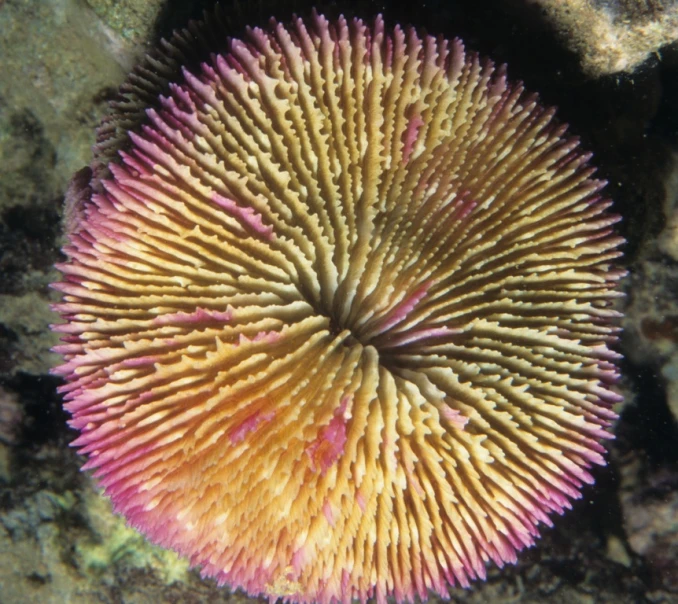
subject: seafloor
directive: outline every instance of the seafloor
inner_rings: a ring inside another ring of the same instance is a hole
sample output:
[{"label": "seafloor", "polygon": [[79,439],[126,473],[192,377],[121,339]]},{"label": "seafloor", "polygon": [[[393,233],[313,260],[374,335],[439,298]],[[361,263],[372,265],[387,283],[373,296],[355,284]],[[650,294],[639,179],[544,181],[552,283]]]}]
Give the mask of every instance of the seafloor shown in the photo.
[{"label": "seafloor", "polygon": [[[678,602],[678,150],[678,15],[675,3],[656,0],[440,0],[415,3],[401,10],[392,2],[344,2],[347,9],[365,15],[383,10],[388,19],[409,22],[450,37],[461,36],[468,46],[509,65],[509,76],[540,92],[544,102],[559,107],[559,116],[594,154],[594,161],[624,219],[619,228],[626,241],[624,263],[631,273],[624,283],[624,336],[618,348],[624,353],[622,391],[626,397],[610,448],[609,466],[595,471],[596,482],[532,549],[523,553],[515,566],[488,569],[488,580],[450,594],[456,602],[646,603]],[[71,173],[88,162],[94,129],[128,70],[151,45],[212,3],[162,0],[0,0],[0,603],[65,602],[222,602],[248,599],[201,578],[174,555],[151,546],[113,514],[86,474],[78,472],[82,461],[68,445],[74,437],[55,390],[60,382],[48,372],[58,359],[48,350],[56,342],[47,325],[55,319],[47,304],[56,297],[47,285],[59,277],[52,264],[60,259],[60,220],[64,191]],[[261,2],[259,13],[266,18],[273,3],[281,16],[309,7],[309,2]]]}]

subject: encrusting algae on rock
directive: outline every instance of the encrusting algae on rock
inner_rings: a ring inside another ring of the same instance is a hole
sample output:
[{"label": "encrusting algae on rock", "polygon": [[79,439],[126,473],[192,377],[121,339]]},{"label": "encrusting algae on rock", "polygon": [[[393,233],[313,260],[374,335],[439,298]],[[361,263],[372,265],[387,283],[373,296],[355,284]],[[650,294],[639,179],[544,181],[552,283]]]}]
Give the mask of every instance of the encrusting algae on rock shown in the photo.
[{"label": "encrusting algae on rock", "polygon": [[[207,576],[248,592],[307,602],[423,599],[485,576],[485,562],[514,562],[518,551],[535,543],[539,523],[551,525],[550,513],[561,513],[591,480],[590,466],[604,463],[602,440],[610,437],[617,376],[615,286],[623,271],[613,265],[621,242],[588,156],[531,94],[507,82],[504,71],[464,50],[462,43],[420,34],[414,28],[314,16],[251,30],[193,71],[186,70],[148,110],[146,122],[132,129],[115,162],[76,174],[67,198],[67,261],[60,265],[61,316],[62,392],[79,437],[74,443],[119,513],[153,541],[183,554]],[[122,112],[101,127],[99,148],[109,151],[126,116]],[[141,70],[126,90],[147,94]]]}]

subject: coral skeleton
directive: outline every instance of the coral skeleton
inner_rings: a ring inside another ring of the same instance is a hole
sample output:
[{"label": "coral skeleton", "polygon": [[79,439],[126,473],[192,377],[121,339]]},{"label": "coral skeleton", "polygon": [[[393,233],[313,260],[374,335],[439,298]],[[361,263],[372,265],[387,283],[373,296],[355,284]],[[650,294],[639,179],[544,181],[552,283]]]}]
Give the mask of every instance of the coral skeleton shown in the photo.
[{"label": "coral skeleton", "polygon": [[487,561],[501,566],[536,541],[539,524],[549,525],[592,480],[590,467],[606,463],[601,439],[609,438],[617,395],[615,286],[622,272],[615,264],[621,242],[588,156],[545,107],[491,64],[453,41],[374,21],[315,16],[253,29],[171,84],[100,179],[87,169],[74,177],[66,205],[67,255],[58,284],[62,364],[54,371],[66,380],[61,389],[79,437],[73,442],[118,512],[153,541],[185,555],[207,575],[244,591],[297,602],[410,601],[485,577]]}]

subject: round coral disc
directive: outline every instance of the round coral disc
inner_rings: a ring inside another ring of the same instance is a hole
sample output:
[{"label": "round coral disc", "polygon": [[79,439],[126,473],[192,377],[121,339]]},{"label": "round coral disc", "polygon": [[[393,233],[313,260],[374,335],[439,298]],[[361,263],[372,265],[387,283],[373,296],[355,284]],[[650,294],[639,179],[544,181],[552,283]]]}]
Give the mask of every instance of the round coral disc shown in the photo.
[{"label": "round coral disc", "polygon": [[249,31],[195,73],[186,72],[149,113],[106,178],[90,189],[87,172],[77,175],[68,196],[66,260],[59,284],[63,363],[58,369],[79,448],[118,512],[153,541],[178,551],[222,584],[297,602],[414,600],[485,575],[485,562],[514,562],[517,551],[534,543],[539,525],[579,496],[592,464],[601,464],[614,402],[616,313],[611,309],[620,272],[614,265],[620,241],[587,159],[547,110],[487,62],[465,52],[460,42],[424,36],[411,29],[316,17]]}]

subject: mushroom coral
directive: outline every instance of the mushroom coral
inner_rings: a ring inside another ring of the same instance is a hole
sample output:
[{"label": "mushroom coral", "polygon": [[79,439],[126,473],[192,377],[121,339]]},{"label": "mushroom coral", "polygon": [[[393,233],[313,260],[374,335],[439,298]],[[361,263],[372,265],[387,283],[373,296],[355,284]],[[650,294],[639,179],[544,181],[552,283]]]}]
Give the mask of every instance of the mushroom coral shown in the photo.
[{"label": "mushroom coral", "polygon": [[381,17],[369,22],[315,16],[248,32],[193,72],[187,69],[147,111],[146,123],[129,132],[129,144],[97,183],[88,169],[75,176],[66,200],[67,261],[62,265],[60,316],[63,391],[78,437],[74,443],[119,513],[154,542],[178,551],[218,582],[289,601],[413,600],[485,577],[485,562],[514,562],[517,551],[531,545],[552,512],[561,513],[592,479],[589,468],[604,463],[602,439],[610,437],[616,378],[614,289],[622,271],[613,264],[621,241],[610,226],[617,221],[577,141],[522,86],[507,83],[504,71],[464,50],[462,43],[385,25]]}]

